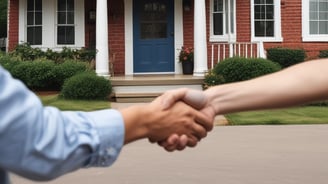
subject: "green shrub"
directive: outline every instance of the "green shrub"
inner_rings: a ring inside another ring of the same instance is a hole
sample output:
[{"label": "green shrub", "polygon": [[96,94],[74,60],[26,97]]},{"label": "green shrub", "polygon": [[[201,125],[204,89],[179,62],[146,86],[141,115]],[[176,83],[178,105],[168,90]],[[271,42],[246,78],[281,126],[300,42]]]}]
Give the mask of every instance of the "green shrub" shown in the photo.
[{"label": "green shrub", "polygon": [[24,61],[26,62],[21,62],[13,67],[12,70],[12,74],[14,77],[23,81],[27,87],[33,90],[54,90],[54,86],[55,82],[54,77],[52,70],[55,66],[55,64],[51,61],[36,61],[30,62]]},{"label": "green shrub", "polygon": [[54,74],[55,87],[60,90],[60,89],[64,83],[65,80],[79,73],[81,73],[87,71],[88,71],[88,66],[86,63],[82,62],[77,62],[73,60],[67,60],[62,63],[56,64],[52,70],[53,76]]},{"label": "green shrub", "polygon": [[209,73],[205,75],[204,81],[203,88],[206,89],[211,86],[214,86],[225,83],[225,80],[223,76],[221,75],[215,74],[214,72],[210,71]]},{"label": "green shrub", "polygon": [[265,59],[259,58],[246,58],[232,57],[234,58],[229,58],[224,60],[217,64],[216,65],[213,70],[214,74],[218,75],[222,75],[225,81],[225,83],[229,83],[233,82],[242,81],[250,79],[267,74],[275,72],[280,70],[281,68],[278,64]]},{"label": "green shrub", "polygon": [[95,58],[96,52],[95,50],[91,50],[83,48],[81,49],[73,49],[65,47],[64,46],[60,52],[57,52],[50,49],[48,49],[44,51],[39,48],[35,48],[31,47],[28,43],[24,43],[16,46],[15,49],[9,54],[13,57],[15,57],[22,61],[32,61],[36,60],[41,59],[51,60],[57,63],[59,63],[63,62],[68,59],[75,60],[77,60],[85,62],[91,62],[91,60]]},{"label": "green shrub", "polygon": [[284,48],[276,47],[278,48],[273,48],[267,49],[267,58],[272,61],[280,64],[282,68],[285,68],[296,64],[304,61],[306,57],[306,52],[302,49],[294,49]]},{"label": "green shrub", "polygon": [[11,72],[12,68],[20,62],[15,58],[8,56],[10,55],[4,54],[0,54],[0,65],[4,68],[10,72]]},{"label": "green shrub", "polygon": [[112,91],[112,87],[111,86],[110,81],[102,77],[98,76],[94,73],[88,72],[84,73],[81,73],[74,76],[66,80],[61,91],[61,95],[59,96],[69,99],[106,99]]},{"label": "green shrub", "polygon": [[322,58],[328,58],[328,50],[322,50],[319,52],[319,56],[317,57]]}]

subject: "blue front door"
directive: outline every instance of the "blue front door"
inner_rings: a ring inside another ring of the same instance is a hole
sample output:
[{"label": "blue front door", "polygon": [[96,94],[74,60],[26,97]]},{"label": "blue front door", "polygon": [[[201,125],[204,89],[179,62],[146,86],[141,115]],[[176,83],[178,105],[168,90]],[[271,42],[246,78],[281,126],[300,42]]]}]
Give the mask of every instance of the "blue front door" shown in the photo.
[{"label": "blue front door", "polygon": [[134,51],[134,73],[143,73],[166,72],[174,72],[174,13],[173,0],[134,0],[133,6],[134,36]]}]

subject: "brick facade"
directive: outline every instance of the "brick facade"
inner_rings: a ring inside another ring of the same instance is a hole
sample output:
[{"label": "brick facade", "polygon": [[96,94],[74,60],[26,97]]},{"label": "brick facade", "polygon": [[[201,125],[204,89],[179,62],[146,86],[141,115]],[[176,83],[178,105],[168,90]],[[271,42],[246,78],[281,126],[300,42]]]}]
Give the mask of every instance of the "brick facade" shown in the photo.
[{"label": "brick facade", "polygon": [[[302,0],[281,0],[281,23],[283,42],[265,43],[264,44],[265,49],[278,46],[292,48],[304,48],[307,52],[309,58],[316,58],[318,55],[320,50],[328,50],[328,42],[302,42]],[[124,8],[124,0],[108,0],[108,16],[109,44],[110,53],[111,58],[115,54],[114,70],[116,74],[125,74],[125,47]],[[236,0],[236,23],[237,29],[236,34],[238,42],[247,42],[251,41],[251,29],[250,0]],[[11,50],[19,43],[18,36],[18,24],[19,26],[18,14],[19,0],[9,0],[9,32],[8,36],[9,42],[9,50]],[[92,0],[85,0],[85,42],[86,47],[93,48],[95,47],[95,22],[90,22],[88,17],[90,11],[94,11],[96,8],[96,1]],[[184,46],[193,46],[193,31],[194,11],[193,7],[188,11],[183,11]],[[205,0],[206,4],[208,52],[208,60],[210,60],[211,44],[209,41],[210,33],[210,24],[209,11],[210,0]]]}]

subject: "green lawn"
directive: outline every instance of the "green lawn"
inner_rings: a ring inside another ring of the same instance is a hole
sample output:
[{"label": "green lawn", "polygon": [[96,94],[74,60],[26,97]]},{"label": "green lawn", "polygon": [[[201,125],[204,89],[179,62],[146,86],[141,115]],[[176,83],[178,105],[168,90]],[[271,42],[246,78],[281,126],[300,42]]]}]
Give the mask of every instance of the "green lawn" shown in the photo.
[{"label": "green lawn", "polygon": [[[328,107],[310,106],[301,107],[275,110],[255,111],[230,114],[225,116],[228,120],[231,125],[273,125],[296,124],[328,124]],[[62,110],[74,110],[89,111],[110,108],[110,102],[106,101],[99,101],[77,100],[66,100],[58,98],[58,95],[39,95],[44,105],[48,105],[57,107]]]},{"label": "green lawn", "polygon": [[284,109],[274,110],[256,111],[237,113],[230,114],[225,116],[228,120],[231,125],[272,125],[295,124],[328,124],[328,107],[304,106],[305,107],[300,107]]},{"label": "green lawn", "polygon": [[76,110],[87,111],[98,110],[103,109],[110,108],[110,102],[108,101],[99,101],[79,100],[67,100],[59,98],[58,99],[58,95],[41,95],[38,97],[40,97],[44,105],[49,106],[54,106],[62,110]]}]

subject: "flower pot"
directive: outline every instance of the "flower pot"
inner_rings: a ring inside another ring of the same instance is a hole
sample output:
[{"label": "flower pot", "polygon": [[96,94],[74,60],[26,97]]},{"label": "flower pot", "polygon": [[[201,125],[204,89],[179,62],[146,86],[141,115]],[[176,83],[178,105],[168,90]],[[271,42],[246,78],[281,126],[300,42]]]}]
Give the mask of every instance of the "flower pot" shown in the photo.
[{"label": "flower pot", "polygon": [[193,74],[194,66],[194,62],[192,61],[183,61],[182,64],[183,74],[184,74],[188,75]]}]

